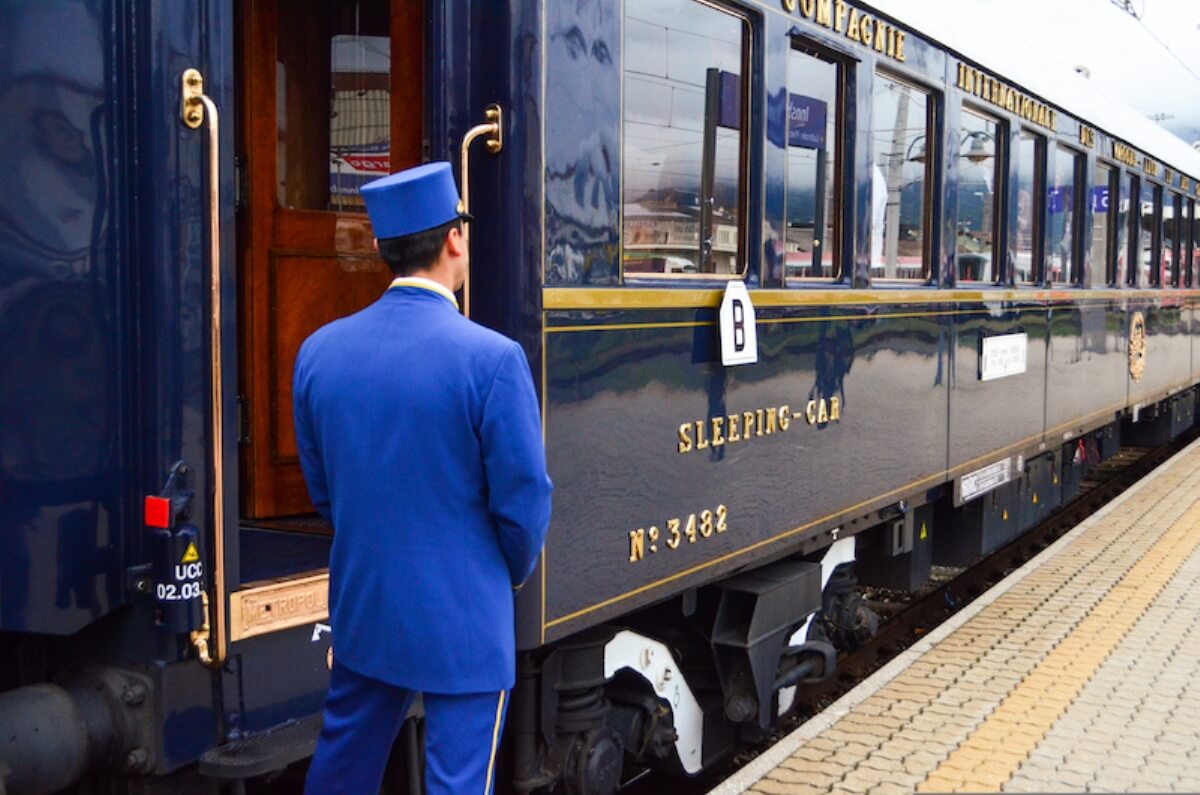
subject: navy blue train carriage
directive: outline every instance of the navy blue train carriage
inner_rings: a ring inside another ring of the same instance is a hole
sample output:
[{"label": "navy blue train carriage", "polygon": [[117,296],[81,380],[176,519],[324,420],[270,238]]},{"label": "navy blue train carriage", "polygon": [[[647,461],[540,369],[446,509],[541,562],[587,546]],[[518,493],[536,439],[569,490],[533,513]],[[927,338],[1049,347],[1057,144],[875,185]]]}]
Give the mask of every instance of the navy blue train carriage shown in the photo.
[{"label": "navy blue train carriage", "polygon": [[[838,652],[859,645],[875,626],[856,585],[915,589],[937,564],[967,565],[1014,537],[1075,492],[1085,471],[1126,441],[1166,441],[1192,425],[1200,360],[1196,342],[1199,155],[1142,119],[1095,99],[1083,80],[987,47],[972,55],[936,9],[899,21],[863,4],[827,0],[671,0],[475,3],[459,0],[213,0],[155,4],[118,0],[11,0],[0,9],[0,793],[51,792],[88,780],[118,792],[203,791],[276,771],[310,754],[338,629],[327,625],[326,560],[332,530],[313,517],[296,460],[289,395],[293,354],[313,328],[371,302],[387,284],[356,189],[365,180],[433,157],[454,160],[474,215],[470,316],[521,341],[538,382],[557,504],[541,567],[518,597],[520,672],[506,731],[503,778],[513,789],[605,793],[638,768],[698,774],[771,726],[806,684],[832,675]],[[396,751],[399,790],[415,768],[415,720]],[[405,560],[379,561],[405,577]]]}]

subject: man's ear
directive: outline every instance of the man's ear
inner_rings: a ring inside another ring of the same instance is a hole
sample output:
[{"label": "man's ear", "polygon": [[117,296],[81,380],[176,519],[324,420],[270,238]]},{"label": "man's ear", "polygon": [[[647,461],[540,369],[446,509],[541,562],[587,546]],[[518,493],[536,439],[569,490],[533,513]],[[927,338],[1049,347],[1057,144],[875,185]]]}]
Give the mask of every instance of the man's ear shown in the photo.
[{"label": "man's ear", "polygon": [[466,254],[467,250],[467,244],[460,228],[454,227],[448,231],[445,244],[448,253],[455,257],[460,257]]},{"label": "man's ear", "polygon": [[378,238],[373,238],[373,249],[377,254],[379,249],[378,244]]}]

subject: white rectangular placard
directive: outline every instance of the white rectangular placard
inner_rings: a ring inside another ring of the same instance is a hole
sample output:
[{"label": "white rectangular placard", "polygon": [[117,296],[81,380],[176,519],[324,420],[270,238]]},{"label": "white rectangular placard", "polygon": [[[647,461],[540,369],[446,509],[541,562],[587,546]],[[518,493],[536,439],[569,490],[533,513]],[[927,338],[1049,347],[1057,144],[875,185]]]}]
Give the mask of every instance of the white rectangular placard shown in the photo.
[{"label": "white rectangular placard", "polygon": [[1011,459],[1007,458],[961,476],[960,482],[960,503],[966,502],[997,487],[1009,482],[1012,478],[1012,472]]},{"label": "white rectangular placard", "polygon": [[725,366],[748,364],[757,362],[756,314],[744,282],[736,280],[728,283],[719,312],[720,338],[722,362]]},{"label": "white rectangular placard", "polygon": [[1028,341],[1027,333],[1020,333],[988,337],[983,338],[980,356],[980,380],[988,381],[1026,372]]}]

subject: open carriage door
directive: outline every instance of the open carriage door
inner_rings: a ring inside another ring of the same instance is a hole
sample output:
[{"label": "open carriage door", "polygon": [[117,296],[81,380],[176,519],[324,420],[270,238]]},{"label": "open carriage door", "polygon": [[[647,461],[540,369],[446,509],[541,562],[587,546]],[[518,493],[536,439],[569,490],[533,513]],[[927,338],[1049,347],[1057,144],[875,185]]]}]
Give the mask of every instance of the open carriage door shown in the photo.
[{"label": "open carriage door", "polygon": [[244,0],[240,44],[242,81],[240,158],[243,208],[239,216],[240,264],[240,357],[242,516],[259,519],[312,512],[299,464],[291,408],[291,382],[294,359],[303,340],[321,325],[360,309],[380,297],[392,275],[373,252],[371,229],[357,190],[363,182],[422,162],[425,96],[423,70],[424,3],[420,0]]}]

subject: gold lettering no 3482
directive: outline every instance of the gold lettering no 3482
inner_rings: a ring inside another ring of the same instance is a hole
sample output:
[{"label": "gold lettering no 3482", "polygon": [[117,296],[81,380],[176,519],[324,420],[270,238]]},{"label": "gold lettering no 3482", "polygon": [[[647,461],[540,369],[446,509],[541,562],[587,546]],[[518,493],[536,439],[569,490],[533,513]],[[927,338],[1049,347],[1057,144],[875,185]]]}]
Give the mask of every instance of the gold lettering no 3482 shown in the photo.
[{"label": "gold lettering no 3482", "polygon": [[838,397],[809,400],[804,411],[794,411],[788,404],[684,423],[679,426],[677,449],[679,455],[735,443],[790,430],[793,421],[803,421],[809,425],[821,425],[841,421],[841,403]]},{"label": "gold lettering no 3482", "polygon": [[713,510],[705,509],[698,513],[691,513],[684,517],[671,518],[665,522],[663,531],[656,525],[652,525],[647,529],[643,527],[629,532],[630,553],[628,562],[635,563],[644,559],[647,553],[656,554],[660,549],[660,543],[665,545],[666,550],[677,550],[685,541],[690,544],[726,532],[728,525],[728,508],[722,503]]}]

